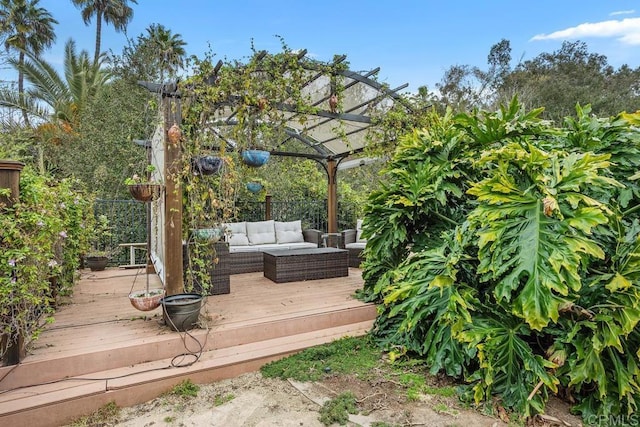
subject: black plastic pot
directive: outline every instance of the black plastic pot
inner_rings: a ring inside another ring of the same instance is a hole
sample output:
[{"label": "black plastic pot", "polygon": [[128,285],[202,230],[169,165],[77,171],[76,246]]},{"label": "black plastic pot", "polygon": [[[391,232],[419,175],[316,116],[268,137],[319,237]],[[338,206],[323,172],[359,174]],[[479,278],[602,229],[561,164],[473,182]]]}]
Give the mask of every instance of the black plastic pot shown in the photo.
[{"label": "black plastic pot", "polygon": [[105,256],[84,256],[85,265],[92,271],[101,271],[105,269],[109,262],[109,257]]},{"label": "black plastic pot", "polygon": [[203,298],[201,294],[187,293],[177,294],[164,297],[160,300],[160,304],[163,308],[163,315],[166,324],[176,331],[185,331],[194,328],[197,324]]}]

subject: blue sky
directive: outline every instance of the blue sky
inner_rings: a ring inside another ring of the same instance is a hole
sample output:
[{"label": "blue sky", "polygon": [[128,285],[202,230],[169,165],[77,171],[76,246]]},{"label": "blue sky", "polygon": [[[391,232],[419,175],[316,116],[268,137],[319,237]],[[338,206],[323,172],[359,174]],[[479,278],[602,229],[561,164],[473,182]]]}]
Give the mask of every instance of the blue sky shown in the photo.
[{"label": "blue sky", "polygon": [[[558,49],[564,40],[580,40],[586,42],[590,51],[607,56],[610,65],[617,67],[625,63],[634,68],[640,66],[640,2],[624,0],[541,0],[526,2],[511,0],[470,0],[448,1],[418,0],[377,0],[364,1],[326,0],[322,1],[294,0],[138,0],[127,34],[132,39],[143,33],[150,24],[158,23],[181,35],[186,44],[187,53],[199,56],[210,50],[220,59],[243,59],[251,54],[250,46],[252,39],[257,49],[280,52],[280,42],[276,35],[281,36],[291,49],[308,49],[308,55],[323,61],[331,60],[334,54],[346,54],[352,70],[362,71],[380,67],[379,79],[394,88],[408,82],[410,91],[424,84],[433,89],[450,65],[471,65],[486,68],[486,59],[492,45],[504,38],[510,40],[514,62],[533,58],[542,52],[552,52]],[[78,49],[87,49],[92,56],[95,39],[95,22],[87,28],[70,0],[40,0],[40,6],[47,8],[60,23],[56,28],[58,42],[45,56],[50,62],[61,62],[64,43],[71,37],[75,39]],[[120,53],[127,36],[115,32],[111,26],[103,26],[102,47]]]}]

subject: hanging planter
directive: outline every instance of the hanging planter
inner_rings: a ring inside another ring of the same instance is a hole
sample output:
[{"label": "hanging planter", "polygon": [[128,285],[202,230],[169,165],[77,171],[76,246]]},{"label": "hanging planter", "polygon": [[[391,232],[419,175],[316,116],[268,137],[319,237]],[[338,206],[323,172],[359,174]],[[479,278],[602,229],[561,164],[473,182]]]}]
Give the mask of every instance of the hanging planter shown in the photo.
[{"label": "hanging planter", "polygon": [[251,150],[245,150],[241,152],[243,162],[247,165],[251,167],[258,167],[262,166],[267,163],[268,159],[269,159],[270,155],[269,151],[263,150],[257,150],[253,149]]},{"label": "hanging planter", "polygon": [[158,184],[141,183],[139,184],[130,184],[128,187],[129,191],[133,198],[139,201],[143,202],[147,202],[152,200],[156,200],[159,196],[162,190],[162,186]]},{"label": "hanging planter", "polygon": [[182,132],[180,128],[177,124],[174,123],[169,129],[167,132],[168,140],[171,144],[175,144],[179,143],[182,138]]},{"label": "hanging planter", "polygon": [[222,168],[223,164],[223,160],[219,157],[213,156],[199,156],[191,158],[191,165],[193,173],[197,175],[212,175],[220,172]]},{"label": "hanging planter", "polygon": [[259,182],[253,181],[249,182],[246,185],[247,190],[253,193],[257,193],[261,191],[263,188],[263,184]]},{"label": "hanging planter", "polygon": [[152,289],[140,291],[131,292],[129,295],[129,300],[133,307],[141,311],[149,311],[153,310],[159,306],[161,301],[164,296],[164,289],[160,288]]}]

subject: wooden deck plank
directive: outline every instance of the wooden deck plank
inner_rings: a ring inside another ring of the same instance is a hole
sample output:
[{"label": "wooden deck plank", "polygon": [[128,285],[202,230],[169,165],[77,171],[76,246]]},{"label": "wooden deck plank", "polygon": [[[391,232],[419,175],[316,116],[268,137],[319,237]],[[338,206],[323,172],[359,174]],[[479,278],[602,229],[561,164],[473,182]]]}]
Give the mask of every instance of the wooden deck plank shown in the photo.
[{"label": "wooden deck plank", "polygon": [[[354,297],[355,291],[361,288],[363,282],[360,269],[349,268],[349,277],[277,284],[264,277],[262,273],[231,275],[231,293],[207,297],[201,318],[204,329],[193,329],[188,333],[205,345],[201,360],[188,372],[166,377],[151,374],[141,377],[137,374],[128,379],[93,382],[58,381],[66,377],[100,378],[99,373],[111,378],[117,373],[141,370],[145,365],[156,366],[185,351],[185,335],[173,331],[163,324],[161,308],[148,312],[140,312],[129,303],[128,294],[133,290],[144,289],[148,278],[151,289],[160,285],[156,275],[145,276],[144,270],[127,270],[114,268],[99,272],[84,271],[72,297],[57,309],[54,322],[46,327],[38,340],[30,346],[29,354],[19,365],[0,368],[0,422],[28,421],[41,425],[55,425],[54,421],[38,421],[43,414],[56,414],[58,422],[73,412],[79,414],[98,407],[114,397],[122,405],[138,403],[141,398],[155,395],[188,375],[201,382],[231,377],[257,368],[265,363],[309,346],[335,339],[345,334],[364,334],[372,325],[376,315],[375,306],[363,303]],[[26,383],[34,387],[21,388]]]}]

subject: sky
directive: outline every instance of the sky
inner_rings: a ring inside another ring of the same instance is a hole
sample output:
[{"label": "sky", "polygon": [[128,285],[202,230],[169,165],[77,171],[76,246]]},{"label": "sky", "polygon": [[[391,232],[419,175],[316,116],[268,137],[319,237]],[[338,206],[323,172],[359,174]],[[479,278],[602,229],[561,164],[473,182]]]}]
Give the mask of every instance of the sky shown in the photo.
[{"label": "sky", "polygon": [[[512,67],[520,61],[532,59],[541,53],[558,51],[564,41],[584,41],[590,52],[605,55],[610,65],[618,68],[625,63],[635,69],[640,66],[640,2],[636,0],[541,0],[527,2],[514,0],[465,0],[451,1],[419,0],[326,0],[320,1],[298,0],[137,0],[137,5],[132,4],[134,15],[126,34],[118,33],[110,26],[103,24],[102,49],[120,54],[127,41],[145,33],[150,24],[162,24],[185,41],[187,54],[202,58],[206,52],[215,53],[214,59],[242,60],[250,56],[252,42],[257,49],[277,53],[281,51],[281,39],[293,50],[306,49],[309,57],[323,61],[331,61],[334,55],[346,55],[351,69],[355,71],[368,71],[380,66],[378,80],[394,88],[409,84],[403,91],[413,91],[424,84],[433,90],[451,65],[469,65],[487,69],[487,57],[491,47],[503,39],[511,41]],[[95,19],[88,28],[82,21],[79,10],[68,0],[40,0],[40,6],[48,9],[60,25],[55,26],[57,42],[44,56],[51,63],[62,64],[64,43],[70,38],[74,38],[78,50],[85,49],[93,56],[95,41]]]}]

